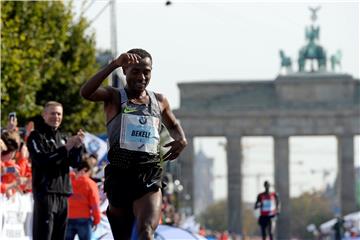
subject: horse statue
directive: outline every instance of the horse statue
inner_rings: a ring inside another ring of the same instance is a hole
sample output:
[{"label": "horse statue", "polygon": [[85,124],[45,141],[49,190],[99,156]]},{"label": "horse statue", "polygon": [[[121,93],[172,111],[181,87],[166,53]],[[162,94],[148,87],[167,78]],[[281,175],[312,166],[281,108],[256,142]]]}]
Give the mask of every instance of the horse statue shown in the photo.
[{"label": "horse statue", "polygon": [[342,52],[339,50],[338,49],[334,55],[333,53],[330,57],[331,69],[334,73],[336,70],[336,66],[339,66],[339,69],[341,69],[341,64]]},{"label": "horse statue", "polygon": [[306,60],[311,60],[311,71],[313,72],[315,71],[314,66],[314,60],[316,60],[318,65],[318,70],[322,70],[326,69],[326,53],[324,49],[324,48],[314,42],[319,38],[319,27],[317,27],[311,26],[310,28],[306,28],[306,37],[308,40],[308,44],[300,49],[298,58],[299,72],[304,72],[305,70],[305,66]]},{"label": "horse statue", "polygon": [[281,69],[284,68],[285,68],[287,72],[292,72],[292,61],[290,57],[286,56],[284,51],[283,50],[279,50],[279,54],[281,59]]}]

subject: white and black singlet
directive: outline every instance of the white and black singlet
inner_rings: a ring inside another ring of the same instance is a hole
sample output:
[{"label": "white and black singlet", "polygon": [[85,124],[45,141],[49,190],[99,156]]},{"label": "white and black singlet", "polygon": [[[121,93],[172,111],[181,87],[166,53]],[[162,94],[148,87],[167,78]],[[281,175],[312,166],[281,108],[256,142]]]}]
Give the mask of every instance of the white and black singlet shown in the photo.
[{"label": "white and black singlet", "polygon": [[120,88],[121,106],[120,111],[113,119],[108,122],[107,127],[109,146],[108,158],[111,166],[125,168],[152,163],[160,163],[160,146],[161,114],[160,106],[154,93],[150,91],[147,91],[150,101],[148,105],[144,104],[139,105],[129,101],[125,90]]}]

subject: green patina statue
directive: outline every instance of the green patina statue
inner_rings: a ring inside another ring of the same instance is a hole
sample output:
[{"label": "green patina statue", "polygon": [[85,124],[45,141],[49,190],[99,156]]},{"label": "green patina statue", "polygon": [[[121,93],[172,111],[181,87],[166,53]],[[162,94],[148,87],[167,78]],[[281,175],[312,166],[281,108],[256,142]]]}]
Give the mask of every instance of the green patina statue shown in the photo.
[{"label": "green patina statue", "polygon": [[292,61],[290,57],[285,55],[285,52],[282,50],[280,50],[279,53],[281,60],[281,68],[283,68],[288,72],[292,72]]},{"label": "green patina statue", "polygon": [[[327,63],[327,55],[325,49],[318,43],[320,34],[320,27],[315,24],[315,22],[317,19],[317,13],[320,9],[320,7],[313,8],[309,7],[309,9],[311,12],[311,17],[312,24],[306,27],[305,30],[306,45],[300,48],[297,61],[298,65],[298,72],[304,72],[309,71],[308,67],[309,65],[305,65],[310,63],[310,67],[310,72],[320,71],[326,71]],[[290,57],[285,55],[284,51],[280,49],[279,53],[281,60],[281,65],[280,72],[291,73],[292,71],[292,61]],[[342,54],[340,50],[338,50],[328,58],[331,65],[331,70],[334,72],[341,70],[341,62]]]},{"label": "green patina statue", "polygon": [[[299,72],[304,72],[305,70],[305,64],[307,60],[311,60],[311,71],[314,72],[315,70],[314,65],[314,61],[317,61],[317,67],[318,71],[327,69],[326,68],[326,59],[327,61],[326,53],[323,47],[316,43],[319,38],[320,27],[312,25],[310,27],[306,27],[305,32],[307,43],[305,46],[300,49],[299,53],[298,62]],[[312,13],[312,14],[311,18],[313,22],[315,22],[317,18],[316,12],[321,8],[319,7],[315,8],[309,8]]]},{"label": "green patina statue", "polygon": [[337,69],[338,66],[340,70],[341,68],[341,64],[342,52],[339,50],[338,49],[334,55],[333,53],[330,57],[331,69],[334,73]]}]

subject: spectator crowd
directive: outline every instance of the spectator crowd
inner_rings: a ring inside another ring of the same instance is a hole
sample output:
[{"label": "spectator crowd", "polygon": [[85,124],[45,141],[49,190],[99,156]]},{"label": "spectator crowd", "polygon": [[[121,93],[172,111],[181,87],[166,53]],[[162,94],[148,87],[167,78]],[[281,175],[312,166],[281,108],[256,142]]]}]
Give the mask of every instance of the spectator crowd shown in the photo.
[{"label": "spectator crowd", "polygon": [[[102,169],[98,165],[98,161],[96,153],[90,154],[84,150],[81,161],[76,168],[72,168],[70,172],[70,177],[73,188],[73,194],[68,200],[69,204],[68,213],[68,230],[66,239],[74,239],[76,233],[82,239],[90,239],[91,231],[96,229],[96,225],[100,223],[100,199],[99,186],[101,190],[103,179]],[[27,141],[30,134],[34,129],[34,127],[41,123],[42,119],[41,117],[36,118],[32,121],[28,122],[25,128],[19,128],[16,114],[10,114],[6,128],[1,128],[1,137],[0,144],[1,156],[0,161],[1,179],[0,186],[2,202],[6,201],[10,202],[19,196],[30,195],[27,193],[32,193],[32,171],[31,160],[27,146]],[[9,222],[6,218],[6,209],[3,209],[0,218],[5,218],[0,227],[0,230],[4,230],[4,223]],[[84,231],[78,227],[82,221],[87,221],[89,228]]]},{"label": "spectator crowd", "polygon": [[[92,231],[94,231],[101,220],[101,215],[105,214],[106,197],[103,190],[103,186],[104,174],[103,170],[105,161],[99,164],[97,153],[87,153],[85,150],[82,156],[82,163],[75,169],[71,169],[70,176],[73,188],[73,194],[69,199],[67,239],[74,239],[75,234],[87,234]],[[27,123],[25,127],[19,127],[16,116],[9,117],[7,126],[1,129],[1,137],[0,144],[1,156],[0,160],[1,172],[1,195],[6,197],[6,199],[10,199],[16,194],[25,194],[32,193],[32,174],[31,161],[26,143],[31,132],[41,119],[41,117],[37,118]],[[177,196],[173,193],[169,193],[166,189],[163,191],[162,212],[160,223],[162,224],[180,227],[184,217],[179,212],[177,208]],[[88,229],[77,229],[79,223],[85,219],[91,219]],[[225,234],[215,233],[213,239],[227,239]],[[202,227],[199,230],[199,234],[205,236],[212,235]]]}]

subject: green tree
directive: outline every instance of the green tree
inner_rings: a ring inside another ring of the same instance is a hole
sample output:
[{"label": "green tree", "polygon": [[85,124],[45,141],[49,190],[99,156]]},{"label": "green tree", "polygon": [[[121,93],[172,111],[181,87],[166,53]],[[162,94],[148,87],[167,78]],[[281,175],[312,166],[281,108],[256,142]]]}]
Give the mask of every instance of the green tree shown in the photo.
[{"label": "green tree", "polygon": [[226,200],[221,200],[216,202],[208,207],[203,212],[199,217],[199,221],[201,225],[208,229],[215,231],[223,231],[227,230],[228,223],[227,222],[227,205]]},{"label": "green tree", "polygon": [[[216,231],[223,231],[228,230],[227,209],[227,205],[226,200],[220,200],[211,205],[205,210],[203,212],[199,217],[199,221],[201,225],[208,229]],[[243,211],[243,232],[244,236],[251,236],[258,235],[259,231],[257,223],[257,220],[254,215],[253,207],[253,203],[245,203]]]},{"label": "green tree", "polygon": [[[312,233],[307,232],[306,227],[311,224],[315,224],[317,226],[333,217],[333,213],[331,211],[331,202],[329,198],[325,197],[323,193],[319,192],[312,193],[304,193],[298,197],[291,199],[291,227],[292,236],[301,239],[313,239]],[[200,224],[208,229],[216,231],[223,231],[228,229],[227,216],[227,208],[225,200],[221,200],[209,206],[199,217]],[[260,236],[260,229],[258,225],[257,220],[254,215],[253,203],[245,203],[243,211],[243,232],[244,236]],[[281,212],[280,214],[290,214],[290,213]]]},{"label": "green tree", "polygon": [[[295,237],[302,239],[312,239],[312,234],[306,231],[306,227],[310,224],[314,224],[317,226],[333,217],[333,213],[331,211],[331,203],[329,199],[325,197],[322,193],[318,192],[312,193],[305,193],[300,196],[296,198],[291,199],[291,203],[292,235]],[[285,212],[280,214],[286,214]]]},{"label": "green tree", "polygon": [[244,236],[251,236],[260,235],[260,228],[257,222],[257,220],[255,216],[253,207],[253,203],[249,203],[247,208],[244,209],[243,214],[244,214],[243,231]]},{"label": "green tree", "polygon": [[3,127],[7,122],[7,113],[16,110],[20,124],[24,124],[25,120],[41,113],[42,107],[46,101],[53,100],[61,102],[64,107],[63,129],[67,131],[73,131],[79,128],[94,132],[102,132],[104,128],[101,105],[84,100],[79,95],[80,85],[97,70],[94,35],[85,34],[89,26],[85,18],[81,16],[76,21],[71,9],[71,3],[65,4],[61,1],[29,1],[23,2],[1,1],[1,8],[1,106],[2,113],[1,122]]}]

